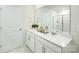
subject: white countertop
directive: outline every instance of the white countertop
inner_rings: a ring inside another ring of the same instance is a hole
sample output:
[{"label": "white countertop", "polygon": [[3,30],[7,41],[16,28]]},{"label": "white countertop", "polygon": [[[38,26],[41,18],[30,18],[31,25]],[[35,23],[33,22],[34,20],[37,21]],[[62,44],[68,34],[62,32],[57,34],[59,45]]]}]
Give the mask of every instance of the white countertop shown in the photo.
[{"label": "white countertop", "polygon": [[52,35],[51,33],[45,34],[38,32],[34,29],[25,29],[28,31],[32,32],[32,33],[37,35],[53,43],[57,45],[62,47],[66,47],[72,39],[67,37],[62,36],[55,34],[57,35]]}]

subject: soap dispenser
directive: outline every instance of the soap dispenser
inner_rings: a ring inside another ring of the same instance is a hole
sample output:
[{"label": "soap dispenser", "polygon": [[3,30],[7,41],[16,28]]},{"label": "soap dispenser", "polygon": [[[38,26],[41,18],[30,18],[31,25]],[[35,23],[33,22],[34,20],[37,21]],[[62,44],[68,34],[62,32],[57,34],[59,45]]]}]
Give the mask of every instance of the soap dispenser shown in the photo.
[{"label": "soap dispenser", "polygon": [[48,26],[45,26],[45,33],[48,33]]}]

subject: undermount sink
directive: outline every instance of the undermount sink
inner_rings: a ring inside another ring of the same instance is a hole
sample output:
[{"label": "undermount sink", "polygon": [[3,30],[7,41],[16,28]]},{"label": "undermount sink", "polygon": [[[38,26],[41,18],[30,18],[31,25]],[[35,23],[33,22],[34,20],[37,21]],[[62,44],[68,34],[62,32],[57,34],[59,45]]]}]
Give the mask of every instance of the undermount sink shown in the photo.
[{"label": "undermount sink", "polygon": [[48,34],[50,32],[41,32],[44,34]]},{"label": "undermount sink", "polygon": [[54,35],[58,34],[53,32],[50,34]]}]

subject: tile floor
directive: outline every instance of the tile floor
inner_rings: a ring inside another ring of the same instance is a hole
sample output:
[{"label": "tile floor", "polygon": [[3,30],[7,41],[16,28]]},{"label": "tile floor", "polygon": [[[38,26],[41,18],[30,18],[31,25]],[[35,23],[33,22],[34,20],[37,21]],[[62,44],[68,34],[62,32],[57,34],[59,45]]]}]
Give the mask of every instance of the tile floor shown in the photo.
[{"label": "tile floor", "polygon": [[32,53],[28,47],[27,46],[24,46],[20,47],[14,50],[9,52],[10,53]]}]

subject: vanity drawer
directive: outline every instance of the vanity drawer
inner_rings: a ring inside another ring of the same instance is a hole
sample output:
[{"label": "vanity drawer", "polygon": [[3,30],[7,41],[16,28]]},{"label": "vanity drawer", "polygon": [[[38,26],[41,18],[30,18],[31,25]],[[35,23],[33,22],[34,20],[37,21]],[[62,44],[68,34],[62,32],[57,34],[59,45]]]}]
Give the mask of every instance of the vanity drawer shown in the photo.
[{"label": "vanity drawer", "polygon": [[38,36],[35,36],[36,40],[37,39],[48,47],[54,51],[58,53],[61,53],[61,47],[60,47],[52,42],[48,41],[45,39]]}]

